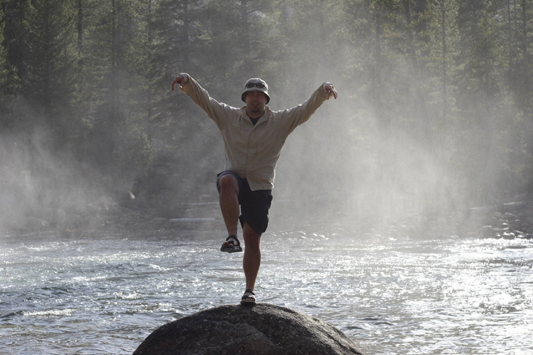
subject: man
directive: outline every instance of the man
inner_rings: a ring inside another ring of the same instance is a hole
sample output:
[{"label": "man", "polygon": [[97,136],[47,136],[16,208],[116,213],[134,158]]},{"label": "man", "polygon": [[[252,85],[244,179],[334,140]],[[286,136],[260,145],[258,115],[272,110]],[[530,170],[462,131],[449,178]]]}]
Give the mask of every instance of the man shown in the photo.
[{"label": "man", "polygon": [[220,250],[231,253],[243,251],[238,238],[238,223],[240,219],[245,247],[243,262],[246,284],[245,292],[241,300],[241,304],[256,304],[254,289],[261,261],[261,236],[268,227],[268,213],[272,199],[272,191],[275,173],[275,167],[287,136],[298,126],[308,120],[321,104],[332,96],[337,99],[337,91],[331,83],[324,83],[302,104],[291,109],[273,112],[266,106],[270,100],[267,83],[259,78],[249,79],[246,83],[241,98],[245,102],[245,106],[239,109],[216,101],[189,75],[184,73],[177,76],[172,83],[172,91],[177,83],[181,92],[185,93],[206,112],[207,116],[217,124],[224,141],[226,156],[226,170],[217,175],[217,185],[221,210],[228,234]]}]

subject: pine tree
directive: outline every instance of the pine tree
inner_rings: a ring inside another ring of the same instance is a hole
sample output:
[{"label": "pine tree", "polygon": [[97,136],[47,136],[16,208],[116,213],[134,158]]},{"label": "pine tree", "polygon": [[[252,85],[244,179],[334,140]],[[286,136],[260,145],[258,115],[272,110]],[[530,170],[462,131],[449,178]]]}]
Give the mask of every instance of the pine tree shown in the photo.
[{"label": "pine tree", "polygon": [[457,68],[456,64],[458,60],[459,50],[459,32],[457,21],[459,6],[457,0],[436,0],[428,3],[428,9],[426,15],[427,26],[426,45],[424,49],[426,67],[430,74],[430,91],[431,97],[430,101],[434,111],[438,113],[439,120],[436,123],[446,134],[449,121],[455,110],[455,99],[457,95]]},{"label": "pine tree", "polygon": [[531,94],[533,87],[533,71],[531,68],[531,60],[532,52],[530,39],[532,30],[531,22],[533,17],[533,2],[529,0],[516,0],[512,2],[508,0],[507,4],[509,57],[508,61],[510,85],[516,99],[525,116],[524,123],[524,129],[525,133],[529,138],[526,139],[529,151],[533,156],[533,114],[533,98]]},{"label": "pine tree", "polygon": [[28,0],[3,0],[1,4],[3,13],[2,23],[4,39],[3,38],[2,47],[5,52],[6,77],[2,92],[6,100],[1,104],[4,111],[0,118],[3,127],[14,129],[18,127],[23,129],[30,124],[25,117],[20,117],[17,112],[17,103],[22,92],[21,79],[27,77],[27,66],[26,62],[30,52],[30,47],[27,40],[30,36],[30,24],[31,2]]},{"label": "pine tree", "polygon": [[109,1],[100,1],[85,4],[91,7],[85,23],[86,31],[82,31],[84,36],[82,45],[84,96],[88,103],[86,118],[90,124],[90,130],[85,139],[86,154],[95,165],[99,166],[104,173],[115,178],[115,188],[125,190],[124,184],[131,184],[136,174],[142,174],[151,156],[149,143],[141,121],[143,117],[136,102],[141,97],[142,83],[142,76],[135,71],[137,57],[144,50],[140,46],[140,35],[142,23],[139,19],[142,6],[142,1],[113,0]]},{"label": "pine tree", "polygon": [[508,179],[511,172],[508,167],[507,144],[514,144],[507,138],[514,127],[516,121],[516,112],[512,107],[504,85],[507,74],[505,67],[508,46],[502,40],[508,29],[508,24],[501,15],[505,8],[503,3],[478,0],[470,2],[461,2],[459,7],[458,26],[461,36],[460,44],[461,55],[458,59],[458,79],[462,84],[458,86],[457,107],[460,118],[459,129],[470,138],[467,140],[469,155],[463,157],[464,180],[474,181],[470,191],[472,198],[481,200],[477,203],[486,203],[487,191],[503,194],[502,182]]},{"label": "pine tree", "polygon": [[154,18],[149,24],[153,39],[153,44],[149,44],[150,51],[146,71],[148,90],[154,90],[152,102],[152,115],[148,120],[154,135],[159,138],[166,136],[171,140],[177,125],[181,124],[183,116],[192,110],[195,105],[182,96],[170,94],[170,84],[175,76],[182,72],[188,72],[198,78],[203,78],[203,63],[198,58],[201,52],[201,30],[198,22],[201,17],[200,13],[202,6],[198,0],[184,0],[178,1],[162,0],[154,10]]},{"label": "pine tree", "polygon": [[530,162],[521,168],[524,172],[529,190],[533,190],[533,98],[532,94],[533,86],[533,71],[531,67],[532,62],[531,58],[533,49],[531,39],[533,28],[532,24],[533,14],[533,1],[529,0],[517,0],[511,1],[507,1],[509,57],[509,81],[513,95],[522,113],[522,121],[521,130],[523,134],[526,149],[525,154]]},{"label": "pine tree", "polygon": [[286,43],[285,47],[286,57],[283,64],[288,67],[287,72],[292,73],[284,85],[294,85],[304,87],[310,87],[315,86],[317,77],[334,81],[342,75],[339,71],[340,67],[334,64],[338,60],[342,59],[343,45],[339,36],[341,30],[339,25],[343,11],[343,1],[306,0],[308,1],[287,1],[285,12],[282,16],[286,17],[287,25],[283,29]]},{"label": "pine tree", "polygon": [[66,117],[73,112],[68,110],[72,103],[71,93],[74,92],[74,78],[75,48],[71,1],[51,0],[32,1],[33,6],[31,14],[31,35],[28,41],[31,49],[28,56],[25,60],[26,74],[23,78],[23,94],[33,105],[37,113],[43,115],[45,126],[55,132],[54,142],[63,142],[68,135],[71,117]]},{"label": "pine tree", "polygon": [[4,117],[3,116],[7,114],[7,109],[6,105],[7,101],[7,93],[6,89],[8,80],[8,71],[7,54],[6,49],[4,46],[4,26],[5,28],[4,16],[2,0],[0,0],[0,89],[0,96],[1,100],[0,109],[0,116]]},{"label": "pine tree", "polygon": [[198,53],[198,57],[205,56],[199,60],[205,63],[206,79],[212,81],[211,86],[215,91],[216,96],[222,101],[230,103],[239,98],[243,83],[250,77],[261,76],[268,79],[272,72],[266,70],[276,58],[272,57],[276,51],[274,38],[275,25],[271,16],[274,7],[271,1],[248,1],[223,0],[219,1],[210,1],[202,11],[202,16],[198,23],[202,31],[202,44],[205,51]]}]

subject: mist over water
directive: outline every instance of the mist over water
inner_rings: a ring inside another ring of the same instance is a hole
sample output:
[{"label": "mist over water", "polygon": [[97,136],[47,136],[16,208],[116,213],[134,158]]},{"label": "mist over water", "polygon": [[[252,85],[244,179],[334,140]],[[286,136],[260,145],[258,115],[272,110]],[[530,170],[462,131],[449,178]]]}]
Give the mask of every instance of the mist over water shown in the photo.
[{"label": "mist over water", "polygon": [[[289,136],[277,167],[272,214],[304,220],[324,217],[332,222],[359,222],[385,228],[389,223],[407,220],[413,227],[423,219],[447,217],[446,223],[454,224],[465,212],[469,202],[460,193],[461,186],[454,185],[455,173],[443,166],[436,155],[426,151],[422,144],[407,132],[399,132],[390,137],[384,135],[372,114],[366,112],[363,101],[360,108],[348,99],[351,91],[350,86],[343,86],[341,81],[338,100],[331,99],[323,104],[311,119]],[[64,219],[72,216],[56,216],[74,210],[77,214],[91,216],[95,211],[117,203],[118,195],[110,190],[111,186],[101,172],[87,164],[81,165],[69,152],[59,153],[52,149],[48,131],[36,131],[29,143],[21,138],[5,136],[0,146],[3,160],[1,175],[5,192],[2,197],[1,207],[3,212],[0,220],[3,231],[9,231],[12,226],[23,226],[29,217],[55,221],[51,229],[60,230],[73,227]],[[215,125],[199,110],[192,110],[193,117],[184,118],[200,124],[193,124],[190,139],[180,143],[177,148],[165,148],[182,161],[180,174],[194,189],[184,200],[192,202],[206,200],[216,202],[217,196],[213,181],[217,172],[224,169],[223,144]],[[309,77],[309,71],[294,75],[296,90],[272,88],[271,108],[275,110],[289,108],[302,102],[323,82],[315,81],[313,86],[302,87],[297,79]],[[166,197],[174,203],[183,202],[182,197],[169,190]],[[133,185],[123,184],[119,193],[121,198],[127,195]],[[195,138],[206,134],[213,139],[207,142]],[[242,104],[236,96],[230,103],[238,107]],[[172,179],[169,183],[178,187],[180,182]],[[205,156],[206,142],[210,157]],[[28,223],[40,223],[31,219]],[[454,233],[453,226],[447,232]],[[330,77],[324,73],[325,81]],[[281,95],[288,90],[288,95]]]},{"label": "mist over water", "polygon": [[62,152],[55,152],[51,147],[50,137],[47,131],[34,131],[29,143],[24,137],[2,135],[0,145],[0,159],[2,163],[0,170],[0,180],[2,184],[2,190],[0,208],[0,233],[4,234],[8,232],[43,230],[55,230],[61,232],[69,228],[74,228],[90,221],[96,210],[100,209],[106,204],[112,204],[112,198],[109,194],[105,194],[106,188],[101,185],[101,179],[93,168],[80,164],[68,151]]},{"label": "mist over water", "polygon": [[[189,11],[170,1],[154,1],[154,13],[119,11],[106,2],[94,2],[94,9],[80,8],[85,28],[82,46],[69,42],[50,65],[56,69],[48,86],[25,73],[42,74],[39,52],[11,64],[22,77],[4,81],[4,54],[0,51],[0,94],[20,84],[19,92],[0,99],[0,354],[128,354],[158,326],[206,308],[237,303],[243,290],[242,255],[222,255],[218,250],[226,233],[217,205],[216,174],[224,169],[224,146],[216,125],[182,92],[169,92],[174,74],[189,72],[217,100],[240,108],[242,87],[249,77],[262,77],[269,85],[271,110],[288,109],[305,101],[325,80],[334,83],[340,97],[326,101],[308,122],[297,128],[288,138],[277,166],[269,228],[263,239],[264,251],[258,290],[259,301],[286,306],[327,321],[340,329],[370,354],[532,353],[533,247],[529,239],[481,239],[479,229],[488,220],[481,218],[471,234],[465,229],[471,206],[494,207],[531,187],[531,139],[530,94],[513,87],[512,71],[516,69],[527,87],[528,72],[521,73],[520,58],[495,57],[507,51],[507,43],[481,41],[486,29],[476,32],[480,46],[459,42],[457,23],[450,24],[447,74],[441,78],[442,54],[434,41],[442,33],[430,31],[437,23],[406,25],[402,6],[408,5],[421,22],[441,18],[428,16],[432,1],[397,2],[285,1],[276,9],[273,2],[189,1]],[[15,24],[32,24],[34,34],[45,33],[36,20],[16,17],[17,1],[4,0],[0,21],[11,31],[3,45],[35,40]],[[170,224],[170,218],[215,218],[211,224]],[[75,38],[78,31],[63,24],[63,38]],[[407,29],[415,29],[414,52],[409,49]],[[504,40],[509,32],[500,22],[494,28]],[[52,48],[59,43],[32,43],[31,48]],[[69,69],[54,67],[57,63],[78,63]],[[509,38],[509,45],[515,49],[520,38]],[[499,19],[491,13],[483,25]],[[62,80],[59,73],[67,73],[75,79]],[[58,9],[75,3],[58,1]],[[67,18],[61,11],[50,11],[55,16]],[[459,7],[459,1],[438,2]],[[516,1],[512,11],[522,12]],[[441,92],[442,80],[450,86]],[[509,16],[501,8],[497,16]],[[149,31],[155,43],[147,43]]]},{"label": "mist over water", "polygon": [[427,219],[432,219],[434,226],[438,222],[445,233],[456,234],[455,223],[463,217],[471,203],[461,191],[464,185],[458,183],[455,171],[448,169],[438,155],[429,151],[423,142],[418,141],[415,132],[381,132],[378,122],[372,114],[365,110],[365,102],[359,106],[348,100],[351,90],[349,86],[337,85],[340,99],[327,101],[308,122],[298,128],[287,140],[278,165],[274,193],[274,198],[294,200],[294,208],[283,213],[298,215],[302,212],[308,216],[328,216],[332,221],[357,222],[377,228],[386,227],[391,223],[407,222],[415,229]]},{"label": "mist over water", "polygon": [[[302,220],[325,217],[333,222],[359,222],[385,228],[390,222],[408,221],[413,227],[423,219],[446,217],[451,225],[465,213],[469,203],[454,184],[455,173],[444,166],[413,137],[406,133],[398,133],[390,140],[381,133],[374,117],[368,113],[354,117],[357,112],[364,111],[364,107],[357,107],[349,100],[350,86],[335,85],[339,92],[339,100],[331,99],[323,104],[311,119],[290,135],[282,152],[276,171],[273,208],[271,213]],[[91,216],[95,211],[120,202],[117,194],[109,190],[113,184],[89,164],[82,165],[68,152],[58,153],[50,149],[50,137],[43,131],[34,133],[30,145],[17,137],[4,136],[0,145],[3,163],[1,177],[5,189],[0,206],[3,212],[0,220],[3,231],[10,231],[12,226],[23,226],[28,217],[55,221],[51,229],[60,230],[73,227],[64,219],[72,216],[49,216],[74,210],[77,214]],[[224,169],[223,144],[215,125],[200,110],[192,111],[193,117],[185,118],[200,124],[194,124],[188,139],[175,148],[165,148],[181,161],[180,176],[186,181],[169,180],[168,184],[178,187],[185,182],[193,185],[187,197],[171,194],[177,190],[168,190],[166,198],[174,203],[206,201],[217,202],[217,196],[214,184],[216,173]],[[273,87],[271,108],[275,110],[291,107],[304,101],[321,82],[315,82],[314,86],[305,87],[283,96]],[[125,183],[119,192],[122,199],[133,187]],[[207,142],[195,138],[206,134],[213,139]],[[236,97],[230,104],[240,107],[241,103]],[[206,142],[210,157],[205,156]],[[446,232],[455,233],[452,227]]]}]

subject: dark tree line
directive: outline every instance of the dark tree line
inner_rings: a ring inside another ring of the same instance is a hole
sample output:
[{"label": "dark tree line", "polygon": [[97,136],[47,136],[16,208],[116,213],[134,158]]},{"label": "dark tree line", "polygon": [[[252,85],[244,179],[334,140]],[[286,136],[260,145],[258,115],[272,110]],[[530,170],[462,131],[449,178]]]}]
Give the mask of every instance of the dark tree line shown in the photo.
[{"label": "dark tree line", "polygon": [[[338,132],[337,150],[342,151],[344,171],[326,149],[313,148],[323,170],[339,169],[338,180],[346,187],[352,182],[380,181],[381,186],[395,185],[397,189],[412,191],[417,182],[432,179],[427,175],[434,174],[435,189],[442,188],[442,195],[466,195],[473,204],[489,202],[489,196],[500,198],[533,189],[533,111],[531,53],[533,1],[529,0],[239,0],[0,0],[0,117],[4,170],[46,169],[30,157],[16,164],[9,159],[14,149],[42,149],[76,161],[85,173],[118,189],[126,188],[150,170],[155,140],[173,148],[185,167],[194,164],[209,168],[219,157],[211,142],[218,140],[218,132],[186,96],[170,94],[169,84],[177,72],[188,71],[219,100],[238,106],[242,83],[249,77],[264,77],[275,91],[275,109],[300,103],[316,85],[328,79],[336,83],[343,98],[337,109],[327,108],[324,113],[336,117],[315,122],[313,128],[304,130],[305,139],[316,142],[324,132]],[[46,132],[38,144],[35,140],[35,132]],[[314,165],[311,161],[298,163],[303,169]],[[292,151],[304,154],[304,148],[294,146]],[[383,168],[380,173],[371,167],[378,165]],[[188,151],[195,150],[193,162]],[[361,169],[355,174],[353,163]]]}]

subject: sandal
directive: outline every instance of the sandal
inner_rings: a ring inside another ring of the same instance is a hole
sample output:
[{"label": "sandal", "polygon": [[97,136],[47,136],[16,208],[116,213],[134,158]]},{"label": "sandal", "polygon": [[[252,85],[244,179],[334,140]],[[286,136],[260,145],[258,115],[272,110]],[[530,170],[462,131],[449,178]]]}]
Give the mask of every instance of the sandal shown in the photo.
[{"label": "sandal", "polygon": [[247,289],[242,297],[241,301],[241,305],[255,305],[256,303],[255,293],[252,290],[248,289]]},{"label": "sandal", "polygon": [[231,235],[227,237],[220,250],[223,252],[233,253],[234,252],[241,252],[242,250],[240,243],[236,235]]}]

